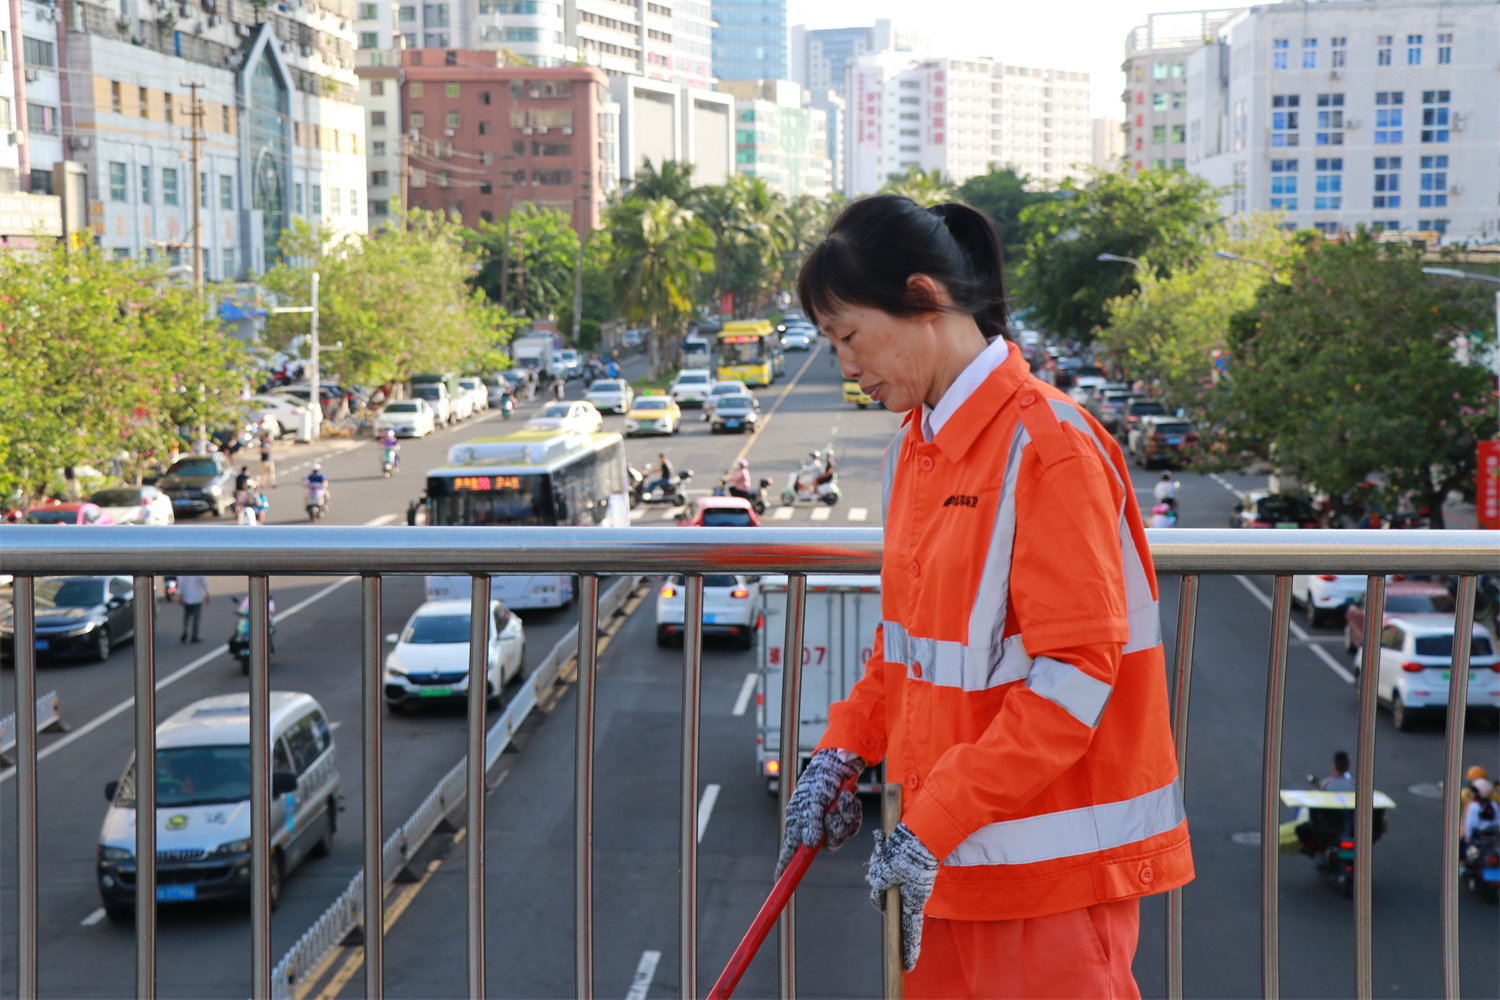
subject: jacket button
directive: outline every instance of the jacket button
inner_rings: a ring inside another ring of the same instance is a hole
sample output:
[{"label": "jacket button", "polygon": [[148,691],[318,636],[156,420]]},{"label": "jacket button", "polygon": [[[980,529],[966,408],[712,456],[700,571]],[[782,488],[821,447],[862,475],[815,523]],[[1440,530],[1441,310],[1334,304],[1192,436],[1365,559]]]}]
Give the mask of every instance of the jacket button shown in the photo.
[{"label": "jacket button", "polygon": [[909,569],[912,577],[920,577],[920,566],[917,560],[912,560]]},{"label": "jacket button", "polygon": [[1037,397],[1035,393],[1028,393],[1021,397],[1020,402],[1021,406],[1030,406],[1035,402]]},{"label": "jacket button", "polygon": [[914,772],[910,772],[906,777],[905,783],[908,789],[914,791],[918,789],[920,782],[918,775]]},{"label": "jacket button", "polygon": [[1154,871],[1149,865],[1145,865],[1139,870],[1138,877],[1141,883],[1146,884],[1150,884],[1154,878]]},{"label": "jacket button", "polygon": [[921,678],[923,674],[922,665],[918,662],[914,662],[912,666],[913,676],[917,678]]},{"label": "jacket button", "polygon": [[934,460],[929,456],[922,456],[919,461],[919,466],[922,471],[927,472],[931,471],[934,466]]}]

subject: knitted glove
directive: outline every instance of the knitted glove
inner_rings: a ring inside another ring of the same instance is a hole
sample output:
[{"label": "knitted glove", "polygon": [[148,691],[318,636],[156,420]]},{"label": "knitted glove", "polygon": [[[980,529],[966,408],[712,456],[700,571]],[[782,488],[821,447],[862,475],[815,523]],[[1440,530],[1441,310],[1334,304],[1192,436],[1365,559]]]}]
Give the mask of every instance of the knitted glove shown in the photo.
[{"label": "knitted glove", "polygon": [[899,886],[901,903],[902,959],[904,969],[909,973],[914,969],[920,952],[924,907],[932,893],[939,866],[938,860],[904,824],[898,825],[888,837],[880,830],[874,831],[875,847],[868,865],[866,882],[871,886],[871,902],[884,912],[887,889]]},{"label": "knitted glove", "polygon": [[[851,792],[840,792],[840,787],[851,778],[857,778],[865,766],[862,758],[844,751],[825,749],[815,753],[804,770],[788,802],[785,833],[774,875],[778,879],[801,844],[816,848],[821,844],[834,851],[860,828],[862,808],[857,796]],[[836,798],[838,803],[830,810]]]}]

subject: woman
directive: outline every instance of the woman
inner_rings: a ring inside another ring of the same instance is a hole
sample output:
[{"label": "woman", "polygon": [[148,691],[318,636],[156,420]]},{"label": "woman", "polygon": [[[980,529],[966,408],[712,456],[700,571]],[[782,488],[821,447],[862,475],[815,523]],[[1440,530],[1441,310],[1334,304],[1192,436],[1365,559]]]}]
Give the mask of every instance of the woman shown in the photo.
[{"label": "woman", "polygon": [[907,199],[886,194],[850,203],[804,264],[797,289],[804,310],[830,338],[845,376],[906,420],[885,455],[882,617],[865,674],[847,700],[832,707],[825,736],[791,796],[778,871],[802,843],[836,847],[859,827],[860,803],[839,785],[884,758],[890,779],[903,782],[902,822],[889,837],[878,837],[867,875],[877,905],[892,886],[901,892],[906,996],[1138,996],[1131,969],[1139,922],[1138,897],[1181,886],[1193,873],[1171,735],[1154,572],[1125,462],[1113,438],[1061,392],[1031,376],[1021,351],[1008,342],[999,244],[989,220],[961,203],[924,209]]}]

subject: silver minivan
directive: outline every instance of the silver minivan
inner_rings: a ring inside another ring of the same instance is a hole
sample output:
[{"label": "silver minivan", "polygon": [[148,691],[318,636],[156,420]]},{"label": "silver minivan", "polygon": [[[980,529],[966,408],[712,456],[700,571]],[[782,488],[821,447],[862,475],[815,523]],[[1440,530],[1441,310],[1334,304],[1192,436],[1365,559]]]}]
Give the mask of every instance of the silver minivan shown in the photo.
[{"label": "silver minivan", "polygon": [[[249,696],[240,693],[205,698],[172,715],[157,727],[156,784],[157,902],[180,902],[249,897],[251,874]],[[285,877],[307,857],[327,855],[336,830],[340,782],[332,730],[321,706],[308,693],[271,691],[272,797],[270,818],[272,855],[270,886],[272,908],[279,904]],[[135,762],[133,757],[120,780],[105,784],[105,797],[111,802],[100,833],[97,864],[98,883],[106,915],[113,919],[130,919],[135,903]]]}]

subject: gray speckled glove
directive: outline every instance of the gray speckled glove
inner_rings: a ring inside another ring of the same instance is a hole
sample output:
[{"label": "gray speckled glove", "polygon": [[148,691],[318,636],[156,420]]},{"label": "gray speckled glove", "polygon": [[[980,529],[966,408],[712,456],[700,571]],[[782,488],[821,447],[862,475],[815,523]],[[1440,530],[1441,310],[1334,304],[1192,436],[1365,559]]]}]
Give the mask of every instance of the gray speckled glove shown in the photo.
[{"label": "gray speckled glove", "polygon": [[871,886],[871,902],[884,912],[887,889],[899,887],[901,901],[902,959],[904,969],[909,973],[914,969],[919,955],[925,905],[932,893],[939,866],[938,860],[904,824],[898,825],[889,836],[878,830],[874,833],[875,847],[868,865],[866,882]]},{"label": "gray speckled glove", "polygon": [[789,799],[786,815],[786,829],[774,875],[778,879],[800,846],[837,848],[858,830],[862,817],[862,807],[856,794],[839,789],[848,779],[858,777],[865,765],[861,758],[845,751],[826,749],[814,753]]}]

